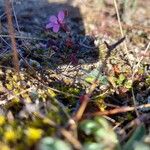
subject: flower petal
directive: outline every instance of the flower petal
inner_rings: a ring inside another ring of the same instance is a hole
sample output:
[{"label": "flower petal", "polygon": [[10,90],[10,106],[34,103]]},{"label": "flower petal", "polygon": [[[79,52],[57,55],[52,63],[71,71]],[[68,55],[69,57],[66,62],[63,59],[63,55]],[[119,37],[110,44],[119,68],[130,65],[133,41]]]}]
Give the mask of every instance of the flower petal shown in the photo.
[{"label": "flower petal", "polygon": [[62,23],[64,19],[65,16],[64,11],[59,11],[58,15],[58,19],[60,23]]},{"label": "flower petal", "polygon": [[53,27],[53,32],[57,33],[59,31],[60,27],[60,25],[59,24],[55,24]]},{"label": "flower petal", "polygon": [[53,23],[49,23],[46,25],[46,29],[52,28],[53,27]]},{"label": "flower petal", "polygon": [[58,21],[56,20],[58,20],[56,16],[53,15],[52,17],[51,15],[49,21],[53,23],[58,24]]}]

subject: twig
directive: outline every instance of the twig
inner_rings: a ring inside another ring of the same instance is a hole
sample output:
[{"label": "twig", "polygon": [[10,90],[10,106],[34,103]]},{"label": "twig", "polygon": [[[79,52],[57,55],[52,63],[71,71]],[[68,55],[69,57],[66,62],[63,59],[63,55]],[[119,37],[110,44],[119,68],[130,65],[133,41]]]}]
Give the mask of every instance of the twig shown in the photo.
[{"label": "twig", "polygon": [[71,143],[73,143],[71,144],[75,147],[74,148],[78,149],[78,150],[82,148],[82,146],[80,142],[75,138],[74,137],[70,132],[63,128],[61,128],[60,131],[63,136]]},{"label": "twig", "polygon": [[131,89],[133,99],[133,103],[135,108],[135,111],[138,118],[139,116],[139,114],[136,104],[137,106],[136,101],[136,100],[134,92],[133,85]]},{"label": "twig", "polygon": [[139,117],[136,118],[130,122],[125,126],[124,125],[124,130],[127,130],[132,127],[136,125],[137,126],[142,122],[146,122],[150,121],[150,113],[147,113],[143,114]]},{"label": "twig", "polygon": [[11,2],[12,5],[11,6],[14,16],[17,27],[19,33],[21,33],[20,30],[17,18],[16,13],[14,7],[14,3],[13,5],[14,1],[15,0],[12,0],[12,4]]},{"label": "twig", "polygon": [[[5,57],[4,54],[8,52],[8,49],[4,49],[6,50],[2,51],[2,53],[0,53],[0,57],[3,57],[1,56]],[[11,47],[5,39],[0,36],[1,40],[7,45],[11,48]]]},{"label": "twig", "polygon": [[[111,115],[121,113],[129,112],[130,111],[134,111],[135,109],[134,105],[133,107],[126,106],[128,107],[123,107],[117,108],[110,110],[101,112],[89,113],[85,114],[85,116],[96,116]],[[143,104],[145,105],[141,105],[136,107],[137,109],[148,108],[150,107],[150,104]]]},{"label": "twig", "polygon": [[[132,75],[132,83],[134,79],[134,77],[135,75],[138,70],[139,67],[141,62],[142,61],[144,57],[142,56],[135,67],[133,69],[134,71]],[[149,42],[145,50],[144,51],[143,55],[145,55],[150,47],[150,42]]]},{"label": "twig", "polygon": [[[38,40],[41,41],[39,40],[44,41],[48,41],[46,40],[41,38],[33,37],[29,37],[16,35],[13,37],[20,39],[34,40]],[[2,37],[10,38],[11,36],[10,35],[6,35],[0,34],[1,38]]]},{"label": "twig", "polygon": [[11,5],[11,1],[9,0],[5,0],[5,6],[7,18],[8,24],[8,30],[11,40],[12,45],[13,57],[13,61],[15,71],[18,73],[19,76],[19,62],[17,49],[15,37],[15,32],[13,26],[12,18]]},{"label": "twig", "polygon": [[[122,128],[120,132],[124,132],[126,130],[130,131],[128,130],[131,128],[133,129],[131,131],[136,127],[142,124],[143,123],[150,123],[150,113],[147,113],[143,114],[139,117],[138,117],[131,121],[126,125],[125,125],[123,129]],[[126,134],[126,136],[122,138],[124,139],[121,139],[121,143],[122,142],[127,139],[128,136]]]},{"label": "twig", "polygon": [[75,115],[73,118],[73,120],[75,120],[77,122],[81,119],[87,105],[90,99],[90,95],[86,94],[83,96],[83,101],[80,106]]}]

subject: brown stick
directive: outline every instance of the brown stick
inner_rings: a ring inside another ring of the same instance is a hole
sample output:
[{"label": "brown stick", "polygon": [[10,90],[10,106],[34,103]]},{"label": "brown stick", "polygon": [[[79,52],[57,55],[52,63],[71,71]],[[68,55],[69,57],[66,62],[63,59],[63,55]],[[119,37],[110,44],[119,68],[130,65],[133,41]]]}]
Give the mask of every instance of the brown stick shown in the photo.
[{"label": "brown stick", "polygon": [[[121,113],[132,111],[136,110],[135,109],[135,107],[131,107],[127,106],[128,107],[123,107],[117,108],[110,110],[101,112],[89,113],[85,114],[85,116],[96,116],[111,115]],[[136,107],[137,109],[148,108],[150,107],[150,104],[144,104],[146,105],[141,105]]]},{"label": "brown stick", "polygon": [[15,31],[13,25],[12,17],[11,6],[11,1],[9,0],[5,0],[5,10],[7,18],[8,26],[8,32],[10,36],[12,47],[13,61],[13,63],[15,71],[19,74],[19,62],[17,49],[15,37]]},{"label": "brown stick", "polygon": [[79,121],[81,119],[84,112],[88,103],[90,98],[88,94],[86,94],[82,97],[84,97],[83,100],[83,101],[80,106],[78,110],[73,118],[75,121]]}]

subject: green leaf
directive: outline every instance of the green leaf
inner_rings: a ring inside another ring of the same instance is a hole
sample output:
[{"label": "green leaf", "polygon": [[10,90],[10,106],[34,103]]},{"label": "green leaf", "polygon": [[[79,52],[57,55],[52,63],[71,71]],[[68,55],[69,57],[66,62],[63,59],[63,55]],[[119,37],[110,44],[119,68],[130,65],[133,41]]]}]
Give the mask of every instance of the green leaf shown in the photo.
[{"label": "green leaf", "polygon": [[101,127],[102,128],[109,129],[109,125],[107,121],[105,121],[107,120],[102,117],[95,117],[95,119],[94,119]]},{"label": "green leaf", "polygon": [[[114,148],[115,146],[117,150],[119,149],[119,145],[117,137],[111,126],[109,124],[105,118],[100,117],[96,117],[92,120],[88,120],[84,121],[80,124],[81,129],[87,134],[85,135],[92,135],[94,137],[94,141],[93,142],[95,143],[90,143],[93,145],[85,144],[87,146],[83,147],[85,148],[85,150],[89,149],[90,150],[102,150],[100,149],[104,150],[107,149],[113,145]],[[94,142],[96,141],[97,143]],[[99,144],[100,142],[100,146]]]},{"label": "green leaf", "polygon": [[[92,83],[97,77],[99,73],[99,70],[95,69],[93,70],[89,73],[89,74],[85,76],[85,81],[90,82],[88,83]],[[104,85],[108,84],[108,81],[106,76],[100,74],[98,78],[99,82]]]},{"label": "green leaf", "polygon": [[95,132],[95,138],[97,142],[101,141],[101,140],[107,145],[109,145],[111,142],[111,146],[113,144],[114,145],[118,144],[118,140],[116,134],[112,131],[114,130],[108,129],[110,130],[106,130],[103,128],[99,129]]},{"label": "green leaf", "polygon": [[106,142],[104,143],[111,143],[116,145],[117,143],[118,145],[118,140],[116,135],[114,131],[113,131],[111,127],[107,121],[107,120],[101,117],[95,117],[95,121],[99,123],[99,128],[96,130],[94,136],[95,134],[95,139],[98,141],[102,140]]},{"label": "green leaf", "polygon": [[131,137],[123,147],[123,150],[133,150],[134,148],[135,143],[140,141],[142,139],[146,132],[145,126],[142,124],[141,126],[137,127],[137,128]]},{"label": "green leaf", "polygon": [[143,142],[139,142],[135,144],[135,146],[134,150],[150,150],[150,145],[142,143]]},{"label": "green leaf", "polygon": [[84,121],[80,124],[80,128],[85,132],[86,135],[94,134],[92,133],[99,127],[97,123],[94,121],[90,120],[86,120]]},{"label": "green leaf", "polygon": [[62,140],[55,138],[50,137],[46,137],[42,139],[39,145],[39,150],[72,150],[71,146],[67,143]]},{"label": "green leaf", "polygon": [[83,150],[104,150],[104,145],[97,143],[86,143],[83,148]]}]

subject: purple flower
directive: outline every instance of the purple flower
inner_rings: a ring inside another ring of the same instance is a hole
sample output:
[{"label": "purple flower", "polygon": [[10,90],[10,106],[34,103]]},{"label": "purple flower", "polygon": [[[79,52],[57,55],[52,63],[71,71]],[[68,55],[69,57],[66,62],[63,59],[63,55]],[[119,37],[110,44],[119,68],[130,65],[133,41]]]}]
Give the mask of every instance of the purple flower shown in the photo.
[{"label": "purple flower", "polygon": [[50,15],[49,22],[46,26],[46,29],[48,29],[52,28],[53,30],[53,32],[57,33],[62,25],[63,25],[63,23],[65,15],[64,11],[59,11],[58,15],[56,16],[52,15],[51,17]]}]

